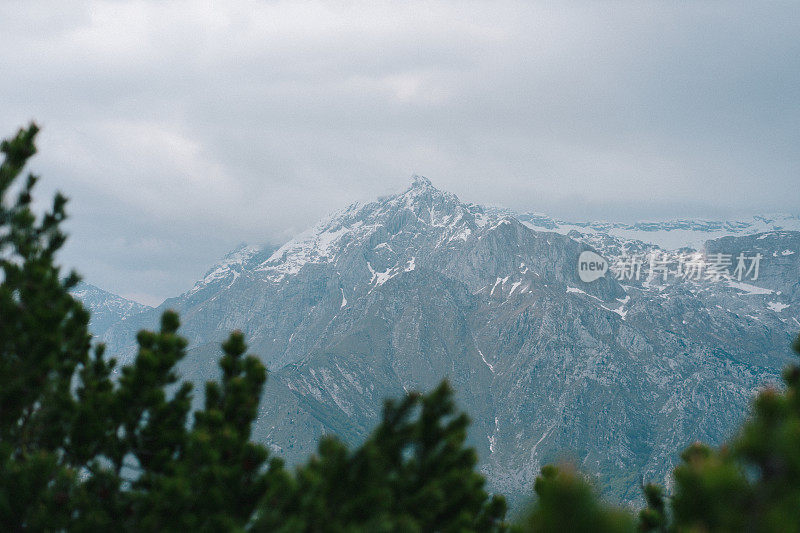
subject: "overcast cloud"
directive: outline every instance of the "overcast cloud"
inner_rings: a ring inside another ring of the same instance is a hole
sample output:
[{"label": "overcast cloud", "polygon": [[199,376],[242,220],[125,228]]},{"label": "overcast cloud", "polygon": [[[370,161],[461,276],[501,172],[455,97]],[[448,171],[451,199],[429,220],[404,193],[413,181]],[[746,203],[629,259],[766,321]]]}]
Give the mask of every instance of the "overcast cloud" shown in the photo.
[{"label": "overcast cloud", "polygon": [[795,2],[634,2],[364,2],[2,2],[0,12],[0,135],[7,136],[33,118],[43,127],[34,170],[43,176],[40,196],[61,188],[71,197],[70,242],[61,259],[79,269],[91,283],[152,305],[189,288],[217,258],[240,242],[280,244],[333,209],[405,188],[412,173],[422,174],[466,201],[503,205],[573,219],[620,219],[739,216],[768,212],[798,212],[800,163],[800,10]]}]

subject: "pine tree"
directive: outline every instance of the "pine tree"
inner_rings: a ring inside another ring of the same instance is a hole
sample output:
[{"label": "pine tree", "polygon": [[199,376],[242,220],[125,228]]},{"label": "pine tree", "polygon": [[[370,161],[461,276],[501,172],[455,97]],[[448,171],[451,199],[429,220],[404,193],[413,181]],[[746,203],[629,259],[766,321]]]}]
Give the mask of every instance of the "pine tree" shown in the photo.
[{"label": "pine tree", "polygon": [[537,499],[519,527],[519,531],[535,533],[560,533],[567,531],[578,533],[615,533],[632,532],[636,530],[634,518],[627,511],[611,507],[600,500],[589,482],[568,465],[557,466],[548,465],[542,468],[541,475],[537,477],[534,487]]},{"label": "pine tree", "polygon": [[381,422],[364,444],[353,451],[333,437],[322,438],[317,455],[291,475],[286,474],[270,488],[255,529],[264,531],[504,531],[505,501],[501,496],[489,496],[483,488],[484,478],[474,470],[478,460],[473,449],[464,446],[468,417],[456,411],[449,385],[444,383],[427,395],[411,393],[401,401],[386,401]]},{"label": "pine tree", "polygon": [[663,533],[667,531],[667,522],[666,507],[664,489],[659,485],[652,483],[641,486],[646,503],[646,507],[639,512],[639,530],[650,533]]},{"label": "pine tree", "polygon": [[35,216],[31,208],[33,189],[38,178],[29,173],[13,200],[9,198],[27,160],[36,153],[34,139],[39,129],[32,125],[0,145],[4,158],[0,168],[0,326],[0,491],[0,521],[13,530],[27,525],[34,528],[55,527],[68,518],[64,503],[69,498],[78,471],[67,467],[62,454],[62,445],[71,433],[71,424],[77,410],[77,403],[71,392],[72,378],[77,368],[87,361],[89,352],[88,313],[67,293],[79,280],[73,272],[64,279],[53,258],[66,239],[59,226],[64,219],[66,199],[57,193],[50,210],[40,217]]},{"label": "pine tree", "polygon": [[[505,499],[487,494],[474,451],[465,445],[469,418],[457,410],[446,382],[428,394],[412,393],[397,401],[386,401],[381,422],[363,444],[352,450],[334,437],[322,438],[316,455],[292,472],[250,437],[267,371],[255,356],[247,355],[244,335],[235,331],[222,346],[221,381],[206,383],[204,408],[191,417],[192,387],[179,378],[175,367],[186,355],[187,341],[178,334],[180,320],[174,312],[163,313],[159,332],[141,331],[137,337],[139,349],[132,364],[119,368],[100,345],[92,346],[87,311],[68,292],[79,280],[76,274],[63,275],[54,258],[66,238],[59,226],[65,217],[66,198],[57,193],[50,209],[37,217],[31,207],[36,177],[28,174],[23,184],[15,184],[35,149],[35,124],[0,145],[4,158],[0,166],[0,525],[3,531],[42,530],[97,531],[103,530],[376,532],[385,531],[504,531]],[[750,417],[731,440],[717,449],[697,443],[687,448],[674,472],[673,495],[652,484],[643,487],[646,507],[637,515],[604,504],[585,478],[569,467],[546,465],[535,483],[536,501],[514,531],[763,531],[800,532],[800,367],[796,363],[785,370],[783,389],[767,388],[756,397]],[[800,354],[800,337],[793,348]]]},{"label": "pine tree", "polygon": [[235,332],[223,346],[222,383],[207,384],[205,409],[197,413],[192,427],[187,423],[192,399],[191,385],[180,381],[174,367],[185,356],[187,341],[178,335],[179,320],[174,312],[163,313],[160,332],[141,331],[137,337],[139,349],[133,364],[120,368],[118,381],[111,378],[117,362],[105,356],[102,344],[91,348],[87,310],[68,293],[80,280],[74,272],[64,279],[54,257],[66,239],[59,227],[65,216],[66,198],[56,194],[52,209],[37,219],[31,208],[32,194],[37,178],[29,174],[13,202],[6,201],[27,160],[35,154],[35,124],[0,145],[5,158],[0,166],[0,381],[0,522],[4,530],[139,530],[143,527],[178,530],[194,527],[207,531],[242,529],[248,522],[265,491],[265,448],[248,440],[267,372],[254,356],[244,357],[244,336]]},{"label": "pine tree", "polygon": [[195,413],[193,428],[183,439],[182,448],[178,449],[166,472],[154,472],[149,469],[135,487],[142,491],[139,525],[151,530],[200,531],[229,531],[243,528],[249,521],[266,490],[267,478],[263,468],[268,454],[263,446],[250,442],[251,425],[256,417],[261,390],[266,379],[266,369],[254,355],[243,357],[246,350],[243,334],[235,331],[222,346],[225,354],[220,363],[223,374],[221,383],[211,382],[206,384],[205,410]]},{"label": "pine tree", "polygon": [[[785,389],[766,388],[755,399],[750,417],[731,440],[716,449],[698,442],[690,446],[681,455],[682,462],[674,469],[674,493],[668,498],[661,487],[651,484],[643,487],[647,507],[639,513],[639,530],[656,532],[667,531],[697,531],[800,532],[800,366],[792,364],[783,373]],[[568,469],[546,466],[536,482],[537,501],[522,526],[522,531],[555,531],[560,528],[576,531],[627,531],[631,529],[632,517],[605,505],[593,494],[588,484]],[[800,354],[800,336],[793,347]]]},{"label": "pine tree", "polygon": [[[759,393],[754,403],[751,417],[731,441],[716,450],[698,443],[688,448],[682,456],[683,461],[675,470],[676,489],[672,506],[675,528],[714,531],[738,530],[800,532],[800,366],[792,364],[783,372],[784,391],[768,388]],[[795,351],[800,354],[800,337],[794,344]]]}]

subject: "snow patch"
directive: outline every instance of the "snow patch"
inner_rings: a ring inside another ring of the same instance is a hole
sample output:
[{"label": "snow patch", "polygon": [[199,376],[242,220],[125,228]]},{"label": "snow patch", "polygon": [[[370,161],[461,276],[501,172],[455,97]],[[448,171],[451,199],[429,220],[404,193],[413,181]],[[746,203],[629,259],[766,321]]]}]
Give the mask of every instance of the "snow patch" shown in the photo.
[{"label": "snow patch", "polygon": [[376,286],[380,286],[390,279],[396,275],[396,274],[391,267],[384,272],[375,272],[373,278],[374,283],[375,281]]},{"label": "snow patch", "polygon": [[488,362],[485,357],[481,350],[476,348],[481,357],[483,361],[494,375],[495,371],[495,370],[493,366],[493,365]]},{"label": "snow patch", "polygon": [[764,288],[741,282],[732,281],[728,281],[728,286],[736,289],[740,290],[749,295],[772,294],[773,292],[772,290]]},{"label": "snow patch", "polygon": [[467,226],[464,226],[459,232],[450,237],[449,241],[460,240],[466,242],[472,233],[471,229]]},{"label": "snow patch", "polygon": [[188,291],[187,295],[191,295],[199,291],[208,285],[216,281],[227,278],[232,272],[233,278],[228,286],[229,288],[240,275],[236,267],[241,267],[254,255],[260,250],[256,247],[250,246],[242,246],[227,254],[220,262],[207,272],[203,279],[199,281]]},{"label": "snow patch", "polygon": [[596,296],[590,294],[578,288],[574,287],[567,287],[566,292],[567,293],[572,293],[583,294],[592,298],[598,301],[602,302],[603,300]]},{"label": "snow patch", "polygon": [[348,226],[343,226],[333,230],[323,227],[317,226],[303,233],[295,239],[285,244],[275,252],[255,270],[274,273],[268,277],[274,281],[279,281],[288,275],[297,274],[304,265],[311,263],[320,263],[329,261],[334,248],[344,236],[363,225],[360,220]]},{"label": "snow patch", "polygon": [[507,275],[505,278],[503,278],[497,277],[496,281],[490,293],[490,296],[494,294],[494,292],[498,285],[500,285],[501,289],[501,291],[505,283],[509,278]]},{"label": "snow patch", "polygon": [[772,301],[767,303],[767,307],[771,310],[778,313],[791,306],[778,302]]},{"label": "snow patch", "polygon": [[496,452],[497,436],[499,429],[499,418],[495,416],[495,430],[493,435],[488,436],[490,451],[492,453]]}]

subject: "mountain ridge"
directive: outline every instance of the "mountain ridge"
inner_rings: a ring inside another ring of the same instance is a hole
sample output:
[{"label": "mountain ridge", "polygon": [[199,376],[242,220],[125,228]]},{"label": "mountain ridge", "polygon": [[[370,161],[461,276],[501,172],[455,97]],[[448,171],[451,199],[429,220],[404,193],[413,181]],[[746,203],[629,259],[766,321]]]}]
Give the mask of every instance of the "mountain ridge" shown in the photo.
[{"label": "mountain ridge", "polygon": [[191,350],[180,370],[197,384],[215,375],[218,344],[231,329],[240,329],[271,372],[253,435],[291,462],[304,460],[321,434],[336,433],[349,442],[357,443],[376,422],[383,398],[404,395],[408,389],[429,389],[440,379],[449,378],[473,421],[469,438],[494,489],[521,496],[528,490],[540,466],[569,449],[582,467],[599,476],[605,494],[624,502],[638,497],[638,475],[664,481],[676,451],[696,439],[719,443],[740,420],[754,389],[777,380],[797,321],[798,254],[781,254],[800,248],[800,233],[791,231],[731,236],[710,241],[710,250],[760,251],[771,260],[764,263],[762,283],[677,279],[664,283],[648,278],[620,281],[609,275],[589,284],[579,280],[576,260],[582,251],[600,251],[608,257],[661,250],[654,244],[604,233],[536,229],[511,215],[460,202],[455,195],[435,189],[428,179],[418,178],[403,192],[341,209],[278,249],[237,247],[188,292],[109,327],[101,336],[113,354],[130,357],[137,328],[156,326],[158,315],[167,307],[180,311]]}]

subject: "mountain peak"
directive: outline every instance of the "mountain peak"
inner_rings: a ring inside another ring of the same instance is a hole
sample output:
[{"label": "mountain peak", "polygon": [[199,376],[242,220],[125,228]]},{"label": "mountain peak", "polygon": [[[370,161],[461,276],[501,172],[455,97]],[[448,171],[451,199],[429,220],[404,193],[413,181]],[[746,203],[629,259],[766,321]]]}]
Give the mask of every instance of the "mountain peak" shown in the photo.
[{"label": "mountain peak", "polygon": [[[341,257],[363,247],[371,254],[380,240],[391,249],[389,241],[396,237],[407,246],[406,239],[430,239],[441,243],[457,240],[466,240],[476,227],[484,227],[487,219],[479,207],[461,204],[456,195],[436,188],[427,177],[413,174],[411,186],[397,194],[380,197],[375,201],[364,204],[356,203],[343,210],[337,211],[282,246],[258,265],[257,270],[267,272],[266,279],[273,281],[281,281],[288,275],[295,275],[305,264],[334,262]],[[411,259],[403,257],[403,266]]]},{"label": "mountain peak", "polygon": [[444,202],[453,206],[460,204],[460,202],[455,194],[439,189],[425,176],[413,174],[411,185],[404,191],[397,195],[385,198],[391,200],[399,200],[406,205],[406,207],[412,208],[421,203],[427,206],[432,203]]},{"label": "mountain peak", "polygon": [[419,188],[434,188],[431,182],[427,177],[415,174],[412,177],[411,189]]}]

